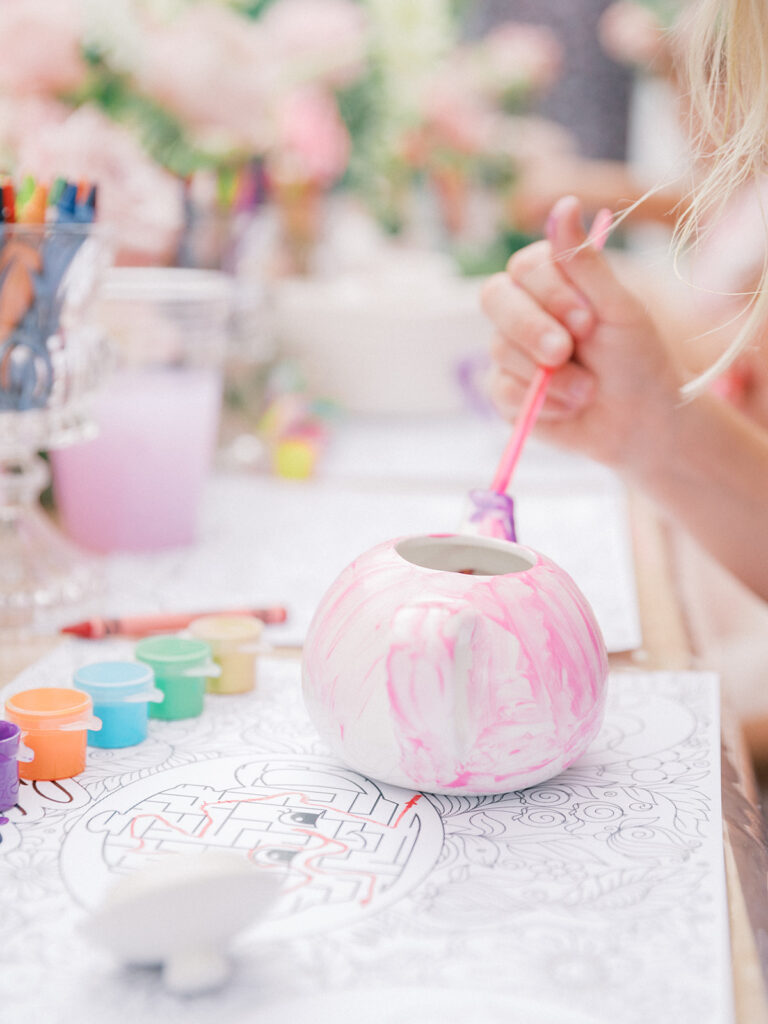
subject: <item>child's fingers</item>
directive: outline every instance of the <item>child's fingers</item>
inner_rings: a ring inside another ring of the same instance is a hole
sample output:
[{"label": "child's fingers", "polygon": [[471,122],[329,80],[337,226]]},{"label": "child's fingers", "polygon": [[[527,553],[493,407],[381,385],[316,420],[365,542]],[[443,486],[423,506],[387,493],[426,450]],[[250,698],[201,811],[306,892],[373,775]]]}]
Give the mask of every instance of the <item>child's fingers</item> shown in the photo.
[{"label": "child's fingers", "polygon": [[[537,366],[527,353],[510,343],[503,335],[497,334],[491,341],[491,354],[495,371],[509,378],[507,389],[506,412],[512,414],[523,400]],[[569,361],[555,371],[549,379],[546,401],[573,412],[587,405],[594,395],[595,385],[593,376],[589,371],[577,364]]]},{"label": "child's fingers", "polygon": [[581,205],[575,197],[569,196],[558,201],[553,208],[548,224],[548,235],[551,245],[552,258],[561,273],[589,303],[600,322],[614,326],[631,326],[637,319],[636,305],[616,277],[609,263],[597,249],[588,243],[587,234],[582,222]]},{"label": "child's fingers", "polygon": [[593,328],[595,321],[590,305],[562,272],[552,258],[552,249],[549,242],[543,241],[520,250],[511,257],[507,265],[507,272],[512,281],[525,291],[549,314],[560,322],[577,339],[586,336]]},{"label": "child's fingers", "polygon": [[513,375],[527,385],[531,380],[537,368],[537,364],[527,351],[514,344],[502,333],[496,332],[491,340],[490,347],[490,353],[493,365],[503,371]]},{"label": "child's fingers", "polygon": [[[546,400],[537,418],[543,422],[564,420],[574,417],[589,401],[594,392],[594,383],[585,371],[581,371],[575,389],[562,381],[554,383],[559,373],[553,377],[547,392]],[[530,378],[525,380],[514,373],[498,368],[491,377],[489,388],[491,399],[501,414],[510,421],[514,420],[525,397]]]},{"label": "child's fingers", "polygon": [[563,325],[523,289],[514,284],[507,274],[496,274],[487,281],[483,289],[482,298],[483,308],[501,335],[506,338],[511,346],[520,348],[537,365],[556,367],[567,361],[573,353],[573,338]]}]

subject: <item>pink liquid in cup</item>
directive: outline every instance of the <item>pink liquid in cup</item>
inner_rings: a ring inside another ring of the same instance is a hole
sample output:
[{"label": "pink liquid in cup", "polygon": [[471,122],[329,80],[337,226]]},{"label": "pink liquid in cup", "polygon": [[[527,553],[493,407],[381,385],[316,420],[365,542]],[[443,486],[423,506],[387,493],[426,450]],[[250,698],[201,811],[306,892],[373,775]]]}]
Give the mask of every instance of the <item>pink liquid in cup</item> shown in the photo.
[{"label": "pink liquid in cup", "polygon": [[121,371],[99,395],[94,414],[100,430],[98,438],[52,454],[52,466],[56,500],[63,527],[78,544],[97,552],[154,550],[192,543],[196,538],[200,501],[216,443],[221,400],[221,371],[215,368],[153,368]]}]

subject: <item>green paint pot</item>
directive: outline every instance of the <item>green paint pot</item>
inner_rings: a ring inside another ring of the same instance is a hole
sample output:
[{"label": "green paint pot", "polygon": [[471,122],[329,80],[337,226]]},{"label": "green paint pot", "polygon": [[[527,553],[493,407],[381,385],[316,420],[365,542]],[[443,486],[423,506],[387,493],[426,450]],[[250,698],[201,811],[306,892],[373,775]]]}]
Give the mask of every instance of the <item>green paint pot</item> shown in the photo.
[{"label": "green paint pot", "polygon": [[149,708],[150,717],[167,720],[174,720],[199,716],[202,712],[207,677],[218,672],[218,667],[213,662],[209,645],[201,640],[173,635],[148,637],[138,642],[135,648],[136,659],[150,666],[154,670],[156,686],[165,694],[162,703],[152,703]]}]

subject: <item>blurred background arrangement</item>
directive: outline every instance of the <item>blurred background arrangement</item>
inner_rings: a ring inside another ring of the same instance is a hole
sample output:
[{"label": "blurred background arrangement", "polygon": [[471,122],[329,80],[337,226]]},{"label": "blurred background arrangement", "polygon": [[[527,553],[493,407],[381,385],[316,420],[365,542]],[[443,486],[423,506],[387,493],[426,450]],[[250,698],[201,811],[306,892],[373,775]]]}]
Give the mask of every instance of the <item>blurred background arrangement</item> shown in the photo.
[{"label": "blurred background arrangement", "polygon": [[[89,180],[99,183],[99,219],[113,230],[116,265],[179,266],[223,270],[237,279],[238,327],[251,351],[259,342],[265,355],[281,332],[304,355],[306,324],[318,302],[345,305],[341,295],[319,295],[306,279],[322,277],[366,291],[366,270],[399,292],[409,252],[428,250],[435,258],[419,262],[427,290],[437,302],[446,273],[472,277],[501,268],[511,251],[538,234],[553,194],[585,174],[581,160],[623,161],[627,152],[632,63],[653,68],[661,32],[673,13],[659,5],[614,4],[613,25],[605,24],[606,0],[479,2],[454,0],[8,0],[0,11],[4,58],[0,72],[0,165],[18,181]],[[267,322],[264,301],[281,306],[280,282],[293,278],[287,323]]]},{"label": "blurred background arrangement", "polygon": [[[231,401],[251,410],[264,375],[253,368],[271,358],[277,344],[320,397],[364,407],[411,408],[417,397],[388,392],[384,375],[378,402],[356,377],[347,380],[341,366],[355,363],[355,354],[329,344],[327,337],[357,314],[371,311],[403,320],[402,295],[421,319],[442,307],[457,324],[444,345],[450,380],[433,389],[437,409],[464,399],[455,390],[456,375],[471,376],[473,354],[465,339],[474,317],[477,278],[503,266],[510,253],[539,234],[550,203],[563,189],[595,194],[626,189],[615,170],[627,158],[632,84],[637,68],[663,75],[661,35],[675,12],[661,4],[608,4],[606,0],[510,0],[113,0],[8,0],[0,10],[4,57],[0,73],[0,165],[18,181],[89,180],[99,184],[99,220],[113,231],[116,266],[170,266],[222,270],[234,280],[235,383],[227,388]],[[321,331],[317,315],[328,315],[328,331]],[[445,317],[435,323],[435,334],[446,331]]]},{"label": "blurred background arrangement", "polygon": [[[394,464],[392,430],[399,424],[403,456],[415,453],[418,421],[433,465],[481,423],[496,423],[485,389],[490,329],[478,303],[482,283],[518,248],[544,235],[547,213],[560,194],[578,194],[589,217],[604,206],[625,217],[609,240],[610,258],[645,298],[664,335],[694,370],[737,328],[741,298],[759,273],[765,247],[755,188],[739,194],[680,274],[671,266],[670,241],[682,198],[698,171],[686,145],[687,113],[679,82],[674,25],[686,5],[678,0],[5,0],[0,6],[0,160],[3,245],[0,264],[0,624],[13,630],[72,617],[63,611],[94,591],[95,576],[83,555],[189,550],[199,537],[200,507],[213,470],[288,480],[322,479],[328,451],[342,435],[368,477],[380,457]],[[724,387],[727,397],[765,420],[764,358],[756,345]],[[46,269],[60,252],[68,187],[73,220],[96,213],[72,249],[72,268],[45,291]],[[376,422],[384,433],[355,436],[350,426]],[[501,433],[482,449],[491,466]],[[752,627],[740,658],[754,660]],[[759,701],[748,683],[743,704]]]},{"label": "blurred background arrangement", "polygon": [[[491,414],[484,383],[490,335],[478,301],[482,282],[518,248],[541,236],[550,204],[564,192],[577,192],[589,213],[606,205],[618,211],[642,195],[684,153],[672,111],[675,86],[667,34],[675,4],[598,0],[113,0],[6,0],[0,7],[0,155],[3,249],[0,259],[0,510],[3,514],[3,606],[10,625],[24,624],[33,611],[83,596],[93,581],[82,569],[79,547],[94,552],[149,551],[194,543],[203,488],[212,466],[297,479],[312,477],[344,416],[399,418]],[[668,242],[674,186],[639,208],[635,222],[654,222]],[[60,260],[67,219],[84,221],[68,272]],[[36,506],[40,490],[69,539],[57,538]],[[665,89],[642,114],[648,87]],[[619,231],[611,242],[619,253],[631,235]],[[58,265],[57,286],[42,287]]]},{"label": "blurred background arrangement", "polygon": [[[196,2],[53,0],[49,3],[10,0],[1,13],[6,54],[0,74],[2,149],[4,163],[19,175],[99,179],[102,217],[116,226],[119,262],[225,262],[230,220],[268,202],[279,214],[286,270],[306,272],[316,267],[328,199],[340,191],[356,198],[384,232],[397,235],[435,229],[456,240],[478,230],[468,212],[479,191],[492,200],[483,227],[489,238],[517,227],[506,202],[520,166],[569,148],[573,140],[551,123],[527,117],[535,100],[554,85],[563,70],[563,46],[552,29],[489,17],[490,29],[468,38],[462,16],[472,5],[429,0],[419,3],[342,0],[203,0]],[[426,228],[412,193],[422,184],[434,203],[435,224]]]}]

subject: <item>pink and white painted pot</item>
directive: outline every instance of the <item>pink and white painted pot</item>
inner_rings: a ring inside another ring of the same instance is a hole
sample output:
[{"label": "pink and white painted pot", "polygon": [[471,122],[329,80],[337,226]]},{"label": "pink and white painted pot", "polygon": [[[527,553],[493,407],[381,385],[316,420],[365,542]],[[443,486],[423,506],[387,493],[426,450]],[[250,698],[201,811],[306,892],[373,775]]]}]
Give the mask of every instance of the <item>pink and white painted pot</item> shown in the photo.
[{"label": "pink and white painted pot", "polygon": [[434,534],[388,541],[363,554],[344,570],[323,598],[312,621],[304,649],[303,683],[305,703],[316,728],[338,757],[359,772],[384,782],[418,790],[459,794],[488,794],[525,788],[555,776],[581,755],[599,730],[603,716],[608,665],[604,641],[590,606],[569,575],[547,558],[522,545],[489,538]]}]

